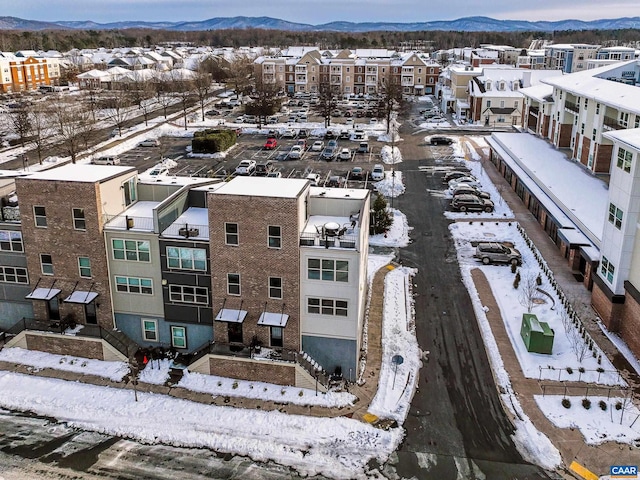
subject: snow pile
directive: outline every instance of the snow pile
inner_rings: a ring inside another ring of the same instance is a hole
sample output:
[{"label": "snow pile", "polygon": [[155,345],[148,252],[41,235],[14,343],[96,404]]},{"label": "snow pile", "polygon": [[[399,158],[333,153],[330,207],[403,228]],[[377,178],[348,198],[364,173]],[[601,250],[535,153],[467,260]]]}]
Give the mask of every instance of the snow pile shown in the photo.
[{"label": "snow pile", "polygon": [[397,197],[405,192],[405,187],[403,183],[403,172],[393,170],[395,171],[385,171],[385,178],[382,180],[374,183],[375,189],[380,193],[386,197]]},{"label": "snow pile", "polygon": [[56,370],[72,372],[98,376],[109,379],[115,382],[120,382],[129,372],[129,367],[126,362],[104,361],[71,356],[54,354],[32,350],[28,350],[17,347],[0,349],[0,361],[30,366],[36,371],[48,368]]},{"label": "snow pile", "polygon": [[145,368],[140,371],[138,377],[139,381],[150,384],[163,385],[169,378],[169,372],[172,360],[168,359],[158,359],[156,360],[151,360],[146,364]]},{"label": "snow pile", "polygon": [[[368,411],[382,418],[394,418],[400,425],[405,421],[417,384],[421,357],[415,333],[414,316],[414,303],[409,286],[417,270],[404,267],[400,267],[388,272],[385,278],[385,301],[383,313],[383,324],[382,363],[380,374],[379,384],[386,387],[379,389],[370,406]],[[403,363],[393,363],[394,357]]]},{"label": "snow pile", "polygon": [[396,146],[393,147],[393,155],[392,152],[392,147],[387,145],[386,145],[381,148],[381,155],[382,161],[386,164],[394,164],[402,162],[402,155],[399,148]]},{"label": "snow pile", "polygon": [[376,246],[401,247],[405,247],[410,244],[409,234],[410,228],[408,224],[406,216],[400,211],[396,209],[389,209],[389,210],[393,217],[393,222],[389,230],[384,234],[371,235],[369,238],[369,244]]},{"label": "snow pile", "polygon": [[210,393],[214,396],[239,397],[299,405],[309,405],[327,407],[341,407],[352,405],[356,399],[354,395],[344,392],[317,392],[313,390],[295,387],[278,385],[270,383],[255,381],[249,381],[196,373],[185,371],[183,378],[179,381],[178,386],[189,390],[206,393]]}]

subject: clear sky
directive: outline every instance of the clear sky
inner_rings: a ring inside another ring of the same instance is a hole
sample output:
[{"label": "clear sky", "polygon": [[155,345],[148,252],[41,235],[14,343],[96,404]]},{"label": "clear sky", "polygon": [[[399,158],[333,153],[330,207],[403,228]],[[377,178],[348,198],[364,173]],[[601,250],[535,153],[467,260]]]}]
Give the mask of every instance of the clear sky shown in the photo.
[{"label": "clear sky", "polygon": [[23,19],[49,21],[68,20],[91,20],[101,23],[131,20],[162,21],[200,21],[215,17],[252,16],[267,16],[300,23],[319,24],[337,20],[363,22],[416,22],[457,19],[462,17],[482,15],[500,19],[525,20],[554,20],[575,19],[586,20],[640,16],[640,0],[538,0],[531,2],[520,0],[460,0],[438,1],[416,0],[195,0],[1,0],[0,15],[18,17]]}]

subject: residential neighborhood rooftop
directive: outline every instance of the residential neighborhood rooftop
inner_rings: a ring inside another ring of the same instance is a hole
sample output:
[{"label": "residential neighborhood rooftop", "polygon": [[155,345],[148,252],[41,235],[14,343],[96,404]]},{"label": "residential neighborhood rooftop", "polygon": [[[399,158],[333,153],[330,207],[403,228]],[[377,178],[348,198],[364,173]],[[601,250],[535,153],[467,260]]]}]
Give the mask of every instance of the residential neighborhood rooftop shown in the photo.
[{"label": "residential neighborhood rooftop", "polygon": [[305,179],[271,178],[263,177],[244,177],[236,177],[215,190],[214,194],[227,195],[254,196],[265,197],[288,198],[295,198],[299,196],[308,185],[309,181]]},{"label": "residential neighborhood rooftop", "polygon": [[62,181],[92,183],[105,181],[128,172],[135,172],[135,168],[126,166],[102,166],[87,164],[68,164],[59,167],[40,171],[34,173],[28,177],[35,180]]}]

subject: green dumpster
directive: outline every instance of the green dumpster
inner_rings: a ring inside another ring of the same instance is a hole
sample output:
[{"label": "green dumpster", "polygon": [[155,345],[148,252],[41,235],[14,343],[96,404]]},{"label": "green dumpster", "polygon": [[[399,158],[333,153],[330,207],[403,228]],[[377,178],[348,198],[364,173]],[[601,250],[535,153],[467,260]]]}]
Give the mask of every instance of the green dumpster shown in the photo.
[{"label": "green dumpster", "polygon": [[524,313],[522,317],[521,329],[520,333],[528,352],[546,354],[551,354],[554,340],[554,332],[546,322],[542,322],[537,319],[536,315],[528,313]]}]

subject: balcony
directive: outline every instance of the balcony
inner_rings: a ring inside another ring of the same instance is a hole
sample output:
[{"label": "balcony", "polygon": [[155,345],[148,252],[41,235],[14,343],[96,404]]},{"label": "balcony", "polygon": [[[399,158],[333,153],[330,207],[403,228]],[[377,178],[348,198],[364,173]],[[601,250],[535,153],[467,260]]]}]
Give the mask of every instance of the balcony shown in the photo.
[{"label": "balcony", "polygon": [[180,238],[198,240],[207,240],[209,237],[209,229],[208,225],[203,225],[180,223],[175,222],[162,232],[162,237]]},{"label": "balcony", "polygon": [[617,130],[626,129],[626,125],[621,125],[619,121],[617,119],[604,116],[603,126],[605,130]]},{"label": "balcony", "polygon": [[300,236],[300,246],[322,248],[338,248],[355,250],[358,238],[357,235],[350,235],[346,234],[333,236],[324,236],[320,234],[308,233],[303,232]]},{"label": "balcony", "polygon": [[568,101],[565,101],[565,109],[572,111],[572,112],[579,113],[579,107],[576,103]]},{"label": "balcony", "polygon": [[535,107],[531,106],[533,107],[529,107],[529,113],[537,117],[539,113],[539,107]]},{"label": "balcony", "polygon": [[295,82],[297,84],[305,84],[307,83],[307,79],[306,75],[296,75]]},{"label": "balcony", "polygon": [[105,228],[117,230],[129,230],[150,232],[154,232],[154,219],[150,217],[140,217],[124,215],[110,216],[105,214],[104,218],[105,224]]}]

